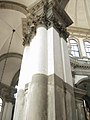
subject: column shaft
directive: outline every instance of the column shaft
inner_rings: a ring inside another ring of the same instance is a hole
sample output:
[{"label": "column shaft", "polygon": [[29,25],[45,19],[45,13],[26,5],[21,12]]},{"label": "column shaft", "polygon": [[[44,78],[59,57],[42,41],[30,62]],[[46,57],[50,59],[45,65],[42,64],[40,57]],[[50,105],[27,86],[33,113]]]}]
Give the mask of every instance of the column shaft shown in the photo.
[{"label": "column shaft", "polygon": [[13,107],[12,103],[5,103],[4,109],[3,113],[2,120],[11,120],[12,115],[12,111]]},{"label": "column shaft", "polygon": [[[68,50],[66,46],[66,42],[64,38],[66,39],[68,35],[67,31],[66,31],[65,27],[70,25],[72,22],[65,12],[61,7],[60,2],[61,4],[64,2],[49,0],[50,1],[44,0],[46,1],[40,1],[40,3],[38,3],[31,9],[29,10],[31,11],[27,18],[26,28],[28,32],[25,31],[24,38],[24,42],[25,48],[22,62],[20,75],[19,80],[19,89],[23,89],[24,90],[24,94],[23,99],[24,99],[23,106],[23,110],[21,113],[25,117],[20,120],[66,120],[66,112],[65,107],[66,109],[66,104],[65,99],[66,101],[65,93],[66,87],[66,83],[70,85],[71,89],[73,87],[72,80],[70,65],[70,62],[68,54]],[[24,88],[25,83],[27,87],[27,83],[29,83],[28,87],[24,89]],[[71,116],[69,120],[73,120]],[[65,17],[66,17],[68,22],[66,22]],[[19,118],[15,119],[13,120],[19,120]],[[69,101],[70,102],[71,100],[71,95]],[[72,108],[70,105],[70,109],[72,110]]]}]

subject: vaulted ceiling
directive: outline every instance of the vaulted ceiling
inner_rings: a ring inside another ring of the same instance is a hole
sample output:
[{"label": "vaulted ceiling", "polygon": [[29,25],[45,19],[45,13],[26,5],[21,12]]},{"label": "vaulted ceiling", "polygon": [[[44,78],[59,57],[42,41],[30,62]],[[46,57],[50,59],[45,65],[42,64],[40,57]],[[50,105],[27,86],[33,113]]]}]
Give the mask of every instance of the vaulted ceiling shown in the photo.
[{"label": "vaulted ceiling", "polygon": [[22,13],[14,10],[6,9],[0,9],[0,82],[5,84],[9,86],[11,85],[15,85],[18,80],[19,71],[22,57],[24,46],[23,48],[22,42],[23,44],[22,28],[22,18],[23,18],[26,16]]},{"label": "vaulted ceiling", "polygon": [[77,27],[90,29],[90,0],[69,0],[69,2],[66,7],[66,9],[65,7],[66,11],[73,21],[73,22],[72,26]]}]

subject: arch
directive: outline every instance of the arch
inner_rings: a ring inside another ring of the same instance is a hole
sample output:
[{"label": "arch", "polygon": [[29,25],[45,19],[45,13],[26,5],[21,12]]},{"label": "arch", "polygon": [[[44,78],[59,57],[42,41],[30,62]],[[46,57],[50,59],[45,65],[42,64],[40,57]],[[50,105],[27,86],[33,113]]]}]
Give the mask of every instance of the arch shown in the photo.
[{"label": "arch", "polygon": [[90,81],[89,80],[89,78],[87,77],[85,77],[81,79],[76,83],[76,87],[77,86],[85,81],[86,82]]},{"label": "arch", "polygon": [[[22,55],[18,53],[7,53],[0,56],[0,62],[6,58],[8,58],[12,57],[22,59]],[[20,68],[15,74],[12,80],[11,85],[12,86],[14,86],[14,88],[16,84],[17,84],[20,71]]]},{"label": "arch", "polygon": [[69,42],[72,38],[73,39],[78,43],[79,43],[79,41],[78,37],[74,36],[75,35],[70,35],[68,39],[69,39]]},{"label": "arch", "polygon": [[0,9],[9,9],[18,11],[26,15],[28,12],[27,7],[24,5],[16,2],[8,1],[0,1]]},{"label": "arch", "polygon": [[16,87],[14,86],[18,84],[18,80],[20,72],[20,68],[15,74],[12,80],[11,85],[11,86]]},{"label": "arch", "polygon": [[22,59],[22,55],[18,53],[14,53],[12,52],[10,53],[6,53],[0,56],[0,62],[6,58],[14,57],[17,58]]},{"label": "arch", "polygon": [[90,39],[84,39],[83,42],[84,42],[84,46],[86,54],[87,57],[90,58]]}]

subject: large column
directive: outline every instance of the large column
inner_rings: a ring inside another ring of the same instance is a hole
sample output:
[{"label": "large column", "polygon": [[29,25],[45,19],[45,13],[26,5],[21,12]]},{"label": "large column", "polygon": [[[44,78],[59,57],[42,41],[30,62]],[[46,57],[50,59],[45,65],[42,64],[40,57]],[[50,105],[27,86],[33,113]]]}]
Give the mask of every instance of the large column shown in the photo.
[{"label": "large column", "polygon": [[[62,2],[64,7],[64,2],[64,0],[60,2],[59,0],[58,1],[48,0],[50,1],[44,0],[46,1],[41,1],[31,8],[30,7],[30,12],[27,16],[26,22],[24,18],[23,22],[24,38],[24,43],[25,47],[23,57],[20,74],[19,81],[19,88],[16,103],[14,118],[14,120],[67,120],[73,120],[76,118],[73,119],[73,115],[75,114],[75,108],[72,106],[75,106],[74,101],[74,94],[72,78],[71,74],[70,63],[66,41],[68,34],[66,30],[66,27],[70,25],[72,22],[64,10],[61,5],[61,2]],[[66,114],[69,109],[70,113]],[[66,95],[67,90],[68,94]],[[68,99],[68,95],[70,96]],[[18,111],[18,116],[17,114]]]},{"label": "large column", "polygon": [[48,120],[57,120],[55,119],[60,120],[66,120],[65,102],[65,94],[64,81],[63,70],[62,59],[61,46],[61,42],[59,34],[55,28],[53,27],[52,27],[48,29]]},{"label": "large column", "polygon": [[65,40],[62,38],[61,39],[61,43],[62,57],[63,68],[64,80],[66,84],[65,83],[66,88],[65,86],[66,90],[65,96],[66,102],[66,110],[67,120],[73,120],[71,119],[76,120],[75,107],[75,99],[73,85],[73,80],[71,72],[70,59],[68,53],[69,55],[67,45]]},{"label": "large column", "polygon": [[6,101],[4,108],[2,119],[3,120],[11,120],[12,116],[13,104],[9,102],[7,103]]},{"label": "large column", "polygon": [[[47,49],[47,31],[45,27],[41,26],[42,27],[38,27],[37,30],[36,36],[34,37],[30,44],[30,46],[26,46],[24,52],[22,64],[19,80],[19,89],[23,89],[18,92],[18,96],[16,101],[16,105],[15,112],[16,110],[16,115],[14,115],[14,119],[17,120],[23,120],[28,119],[26,120],[32,119],[30,120],[35,120],[37,116],[37,120],[41,120],[39,119],[46,120],[47,118],[47,86],[48,76],[47,78],[48,69],[47,60],[48,62]],[[29,83],[28,91],[27,96],[27,103],[25,103],[24,98],[25,90],[24,92],[24,87],[25,83]],[[17,112],[18,110],[18,114],[17,116]]]}]

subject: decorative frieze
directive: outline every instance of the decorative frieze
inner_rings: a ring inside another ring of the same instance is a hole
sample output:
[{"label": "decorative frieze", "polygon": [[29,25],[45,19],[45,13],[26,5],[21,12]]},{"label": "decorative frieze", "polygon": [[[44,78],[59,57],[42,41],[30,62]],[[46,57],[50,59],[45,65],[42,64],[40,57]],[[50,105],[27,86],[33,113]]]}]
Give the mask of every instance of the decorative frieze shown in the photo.
[{"label": "decorative frieze", "polygon": [[23,19],[23,32],[24,40],[23,45],[28,45],[33,38],[35,36],[37,27],[42,26],[46,27],[46,29],[47,29],[52,26],[57,30],[61,37],[62,36],[66,41],[66,39],[69,35],[69,34],[66,29],[66,27],[70,25],[71,23],[72,25],[72,21],[71,20],[64,10],[65,9],[62,9],[60,5],[60,0],[59,2],[57,1],[50,0],[52,1],[48,2],[47,0],[43,1],[41,1],[34,6],[29,9],[29,13],[27,14],[27,18],[25,19]]},{"label": "decorative frieze", "polygon": [[71,33],[69,34],[74,37],[76,37],[85,38],[83,39],[88,38],[89,40],[90,36],[90,30],[88,29],[76,27],[71,27],[73,26],[69,27],[68,26],[67,31]]},{"label": "decorative frieze", "polygon": [[77,68],[86,69],[90,69],[90,61],[80,60],[74,58],[70,58],[71,66],[73,66],[73,68]]}]

